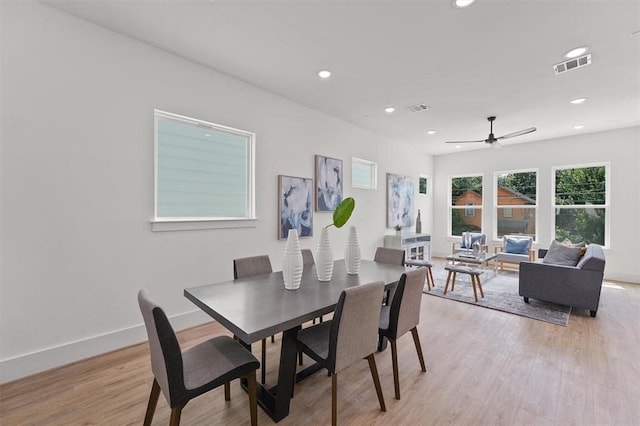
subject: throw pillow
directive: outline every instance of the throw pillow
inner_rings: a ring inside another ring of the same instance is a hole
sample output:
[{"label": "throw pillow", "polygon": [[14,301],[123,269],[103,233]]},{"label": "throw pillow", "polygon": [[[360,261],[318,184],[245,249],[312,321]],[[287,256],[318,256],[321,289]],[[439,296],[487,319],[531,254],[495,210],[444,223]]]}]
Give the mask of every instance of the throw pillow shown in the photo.
[{"label": "throw pillow", "polygon": [[570,239],[566,239],[560,243],[566,247],[576,248],[580,248],[580,256],[584,255],[586,251],[586,243],[584,242],[576,243],[572,243]]},{"label": "throw pillow", "polygon": [[465,247],[465,242],[464,233],[462,237],[461,248],[473,248],[473,246],[474,242],[478,241],[478,243],[482,246],[484,242],[483,241],[484,234],[476,234],[472,233],[471,236],[470,247]]},{"label": "throw pillow", "polygon": [[512,254],[528,254],[530,244],[530,240],[526,238],[523,239],[505,238],[505,245],[504,252]]},{"label": "throw pillow", "polygon": [[568,266],[576,266],[581,256],[581,247],[567,247],[555,240],[551,244],[551,245],[547,253],[543,259],[543,263]]}]

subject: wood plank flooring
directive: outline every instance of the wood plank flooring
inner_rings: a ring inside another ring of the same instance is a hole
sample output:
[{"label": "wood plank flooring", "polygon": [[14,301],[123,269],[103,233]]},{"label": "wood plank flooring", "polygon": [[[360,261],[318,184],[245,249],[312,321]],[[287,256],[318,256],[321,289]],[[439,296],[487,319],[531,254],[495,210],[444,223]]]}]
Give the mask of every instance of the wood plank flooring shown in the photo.
[{"label": "wood plank flooring", "polygon": [[[424,294],[419,332],[427,365],[427,373],[421,372],[410,333],[398,340],[401,400],[394,400],[390,350],[375,354],[388,412],[380,412],[367,362],[363,360],[338,375],[338,422],[342,424],[501,425],[640,425],[640,284],[608,282],[604,285],[597,319],[590,318],[588,312],[573,312],[567,328]],[[152,380],[147,343],[120,350],[0,386],[0,425],[125,425],[142,423]],[[190,402],[183,411],[182,425],[219,424],[249,424],[248,399],[235,381],[232,385],[231,401],[225,402],[222,387]],[[320,371],[297,385],[289,416],[279,424],[329,424],[331,417],[331,379]],[[229,334],[219,324],[211,323],[178,333],[185,349],[215,334]],[[280,340],[278,335],[275,344],[268,342],[268,383],[275,383]],[[168,425],[170,410],[161,396],[153,424]],[[261,424],[273,424],[272,420],[259,408],[258,419]]]}]

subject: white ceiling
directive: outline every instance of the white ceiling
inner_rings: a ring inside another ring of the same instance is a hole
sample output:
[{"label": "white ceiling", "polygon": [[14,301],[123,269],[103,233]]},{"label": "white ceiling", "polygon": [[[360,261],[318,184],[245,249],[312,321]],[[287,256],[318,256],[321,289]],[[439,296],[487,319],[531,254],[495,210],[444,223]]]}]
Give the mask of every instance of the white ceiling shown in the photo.
[{"label": "white ceiling", "polygon": [[[199,63],[391,139],[421,145],[434,155],[457,151],[447,140],[485,139],[490,133],[486,116],[497,115],[493,132],[498,136],[535,125],[537,132],[504,141],[503,145],[640,125],[640,35],[630,35],[640,29],[640,0],[479,0],[467,9],[454,9],[449,0],[380,1],[336,0],[241,1],[173,0],[42,0],[46,4]],[[589,45],[593,65],[555,76],[551,65],[563,61],[563,54],[574,47]],[[414,113],[405,108],[421,102],[430,106],[430,110]],[[329,80],[318,79],[317,71],[327,68],[334,73]],[[462,150],[488,148],[484,143],[462,145]],[[568,102],[576,97],[587,97],[589,101],[577,106]],[[397,108],[391,115],[383,111],[389,104]],[[426,135],[428,129],[437,130],[436,135]],[[581,131],[572,128],[579,124],[586,126]]]}]

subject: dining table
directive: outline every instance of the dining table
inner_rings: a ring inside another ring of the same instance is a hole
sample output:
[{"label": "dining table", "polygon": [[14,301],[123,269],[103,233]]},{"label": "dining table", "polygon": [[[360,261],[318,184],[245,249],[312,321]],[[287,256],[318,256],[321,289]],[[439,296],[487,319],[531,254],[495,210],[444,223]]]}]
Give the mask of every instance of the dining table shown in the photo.
[{"label": "dining table", "polygon": [[315,266],[304,268],[300,287],[296,290],[285,290],[282,271],[244,278],[186,288],[184,296],[230,331],[249,349],[251,344],[278,333],[282,332],[279,367],[276,384],[271,387],[258,383],[257,396],[258,404],[276,423],[288,415],[293,391],[294,383],[321,369],[316,363],[296,374],[297,350],[296,341],[297,333],[303,324],[334,310],[342,291],[347,288],[383,280],[386,290],[395,287],[405,270],[404,266],[362,260],[358,274],[347,274],[344,260],[336,260],[330,281],[322,282],[318,280]]}]

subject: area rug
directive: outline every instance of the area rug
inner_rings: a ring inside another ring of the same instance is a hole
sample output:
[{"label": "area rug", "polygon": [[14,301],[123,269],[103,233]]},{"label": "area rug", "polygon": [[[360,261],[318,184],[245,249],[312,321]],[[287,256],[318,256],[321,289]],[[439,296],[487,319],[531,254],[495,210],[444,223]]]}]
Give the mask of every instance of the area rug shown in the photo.
[{"label": "area rug", "polygon": [[455,289],[451,292],[451,283],[447,295],[443,294],[446,281],[447,271],[443,270],[445,265],[433,265],[433,274],[436,285],[430,292],[425,285],[424,293],[430,295],[471,304],[514,314],[562,326],[568,326],[571,307],[531,299],[529,304],[524,303],[523,299],[518,293],[518,272],[510,271],[499,271],[494,275],[493,270],[488,270],[482,274],[481,281],[484,292],[484,298],[480,297],[480,293],[478,289],[478,302],[475,302],[470,277],[465,274],[457,274]]}]

